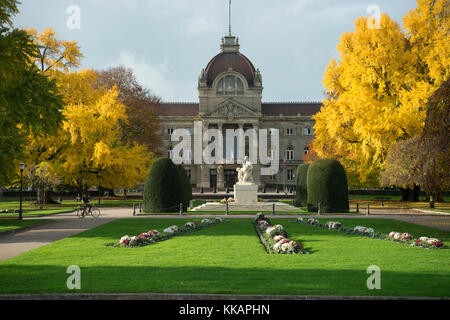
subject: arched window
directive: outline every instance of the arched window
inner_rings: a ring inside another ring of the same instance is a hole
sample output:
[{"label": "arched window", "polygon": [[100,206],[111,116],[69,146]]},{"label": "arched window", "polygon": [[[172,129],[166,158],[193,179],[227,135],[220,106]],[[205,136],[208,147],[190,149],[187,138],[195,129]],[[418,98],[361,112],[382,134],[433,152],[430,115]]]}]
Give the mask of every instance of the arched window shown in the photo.
[{"label": "arched window", "polygon": [[243,95],[244,93],[244,85],[242,81],[237,77],[232,75],[228,75],[221,78],[218,83],[216,91],[218,96],[219,95]]}]

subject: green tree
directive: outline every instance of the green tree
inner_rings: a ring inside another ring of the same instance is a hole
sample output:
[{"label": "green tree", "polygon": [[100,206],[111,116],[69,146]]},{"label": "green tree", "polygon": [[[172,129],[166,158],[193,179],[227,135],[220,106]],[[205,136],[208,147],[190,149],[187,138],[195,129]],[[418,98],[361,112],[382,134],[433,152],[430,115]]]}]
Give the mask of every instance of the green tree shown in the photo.
[{"label": "green tree", "polygon": [[17,174],[17,163],[22,159],[27,136],[31,133],[38,135],[54,132],[60,125],[63,117],[60,111],[62,107],[62,101],[58,93],[55,82],[39,72],[38,68],[32,63],[32,59],[37,56],[38,49],[26,32],[12,27],[11,19],[14,14],[18,13],[17,7],[18,1],[12,0],[0,0],[0,164],[0,184],[7,184],[12,183]]}]

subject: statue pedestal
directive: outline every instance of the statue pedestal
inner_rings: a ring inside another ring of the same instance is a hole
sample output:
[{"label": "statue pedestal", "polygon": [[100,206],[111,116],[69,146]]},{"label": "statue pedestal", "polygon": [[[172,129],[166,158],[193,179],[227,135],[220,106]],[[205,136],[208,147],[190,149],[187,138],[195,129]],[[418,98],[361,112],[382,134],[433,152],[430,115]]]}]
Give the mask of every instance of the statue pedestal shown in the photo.
[{"label": "statue pedestal", "polygon": [[234,201],[237,203],[257,203],[258,201],[258,185],[256,184],[241,184],[237,183],[239,184],[234,185]]}]

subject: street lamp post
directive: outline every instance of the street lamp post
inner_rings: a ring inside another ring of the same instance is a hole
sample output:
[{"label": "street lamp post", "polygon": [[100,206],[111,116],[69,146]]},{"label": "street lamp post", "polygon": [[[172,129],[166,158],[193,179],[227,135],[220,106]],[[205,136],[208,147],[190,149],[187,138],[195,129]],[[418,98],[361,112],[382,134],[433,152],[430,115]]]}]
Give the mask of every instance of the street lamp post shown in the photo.
[{"label": "street lamp post", "polygon": [[21,220],[23,220],[22,202],[23,182],[23,172],[25,168],[25,164],[23,162],[19,164],[21,174],[20,191],[20,202],[19,215],[18,219]]},{"label": "street lamp post", "polygon": [[100,207],[100,202],[101,200],[100,201],[101,196],[100,191],[100,184],[101,172],[98,172],[98,207]]}]

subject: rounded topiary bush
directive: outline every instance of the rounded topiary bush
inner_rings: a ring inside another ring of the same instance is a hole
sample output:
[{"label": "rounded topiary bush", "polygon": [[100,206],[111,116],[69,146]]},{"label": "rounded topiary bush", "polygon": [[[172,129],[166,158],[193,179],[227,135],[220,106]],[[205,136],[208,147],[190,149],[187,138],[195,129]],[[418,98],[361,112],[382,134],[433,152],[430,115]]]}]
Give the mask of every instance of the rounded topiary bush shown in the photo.
[{"label": "rounded topiary bush", "polygon": [[179,172],[175,164],[169,158],[159,158],[153,163],[145,182],[143,198],[143,208],[145,212],[178,212],[180,205],[184,200],[184,195],[182,183]]},{"label": "rounded topiary bush", "polygon": [[182,165],[176,165],[180,177],[183,190],[183,211],[186,212],[189,205],[190,200],[192,200],[192,186],[189,178],[186,171]]},{"label": "rounded topiary bush", "polygon": [[328,213],[336,213],[349,212],[348,187],[345,170],[338,160],[330,159],[321,159],[312,163],[309,167],[307,173],[307,201],[308,211],[313,212],[318,212],[318,204],[321,204],[321,212]]},{"label": "rounded topiary bush", "polygon": [[296,194],[294,202],[294,205],[298,207],[306,207],[307,205],[307,172],[310,165],[311,164],[302,164],[298,166],[296,173],[297,180],[296,183]]}]

